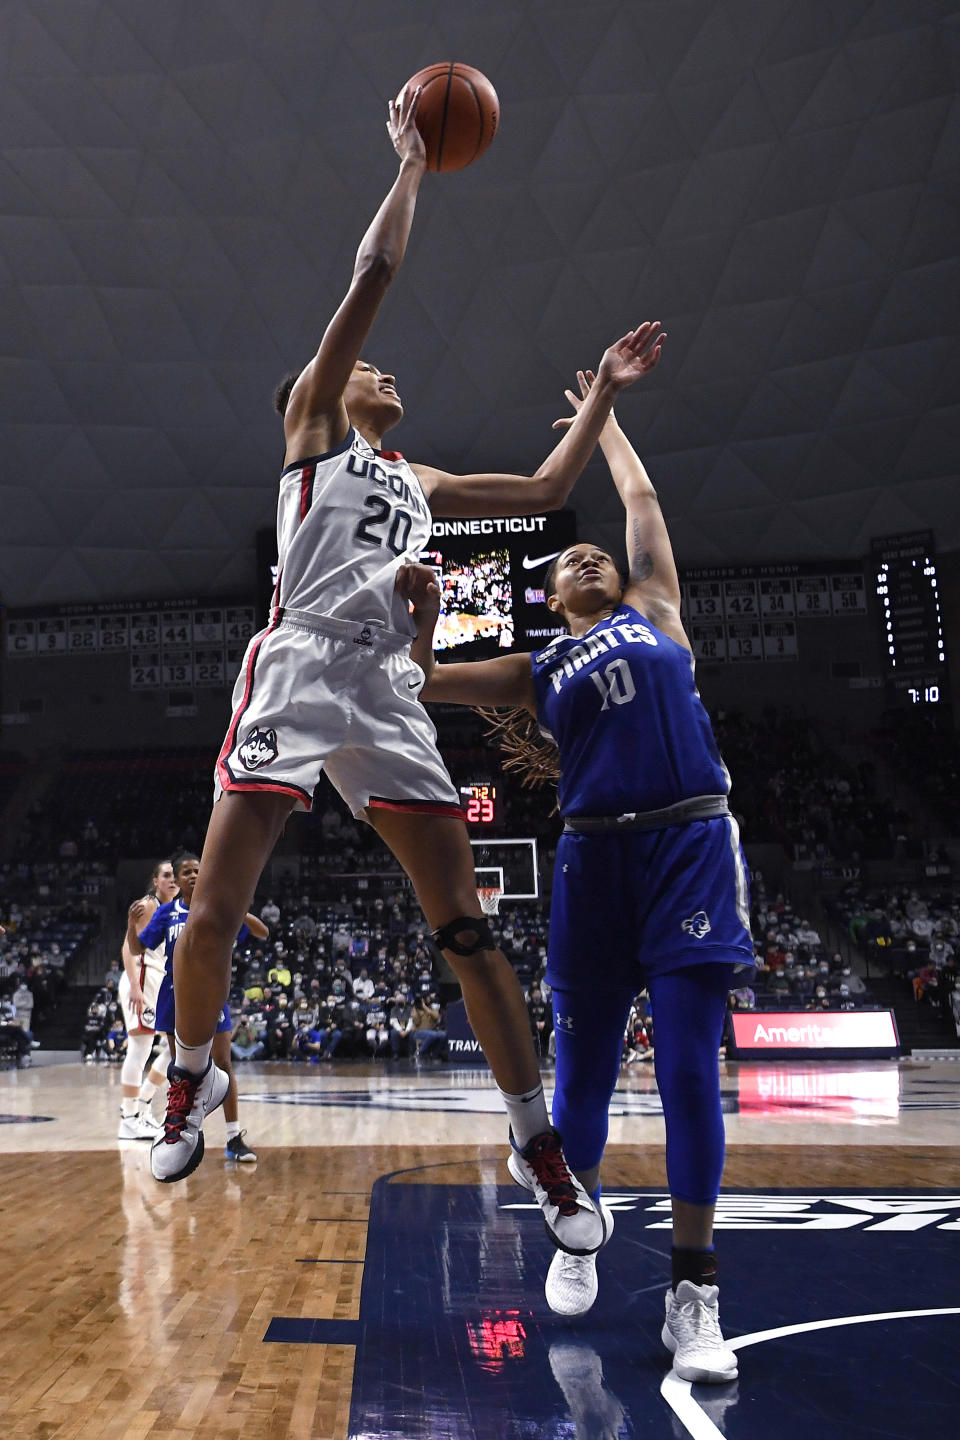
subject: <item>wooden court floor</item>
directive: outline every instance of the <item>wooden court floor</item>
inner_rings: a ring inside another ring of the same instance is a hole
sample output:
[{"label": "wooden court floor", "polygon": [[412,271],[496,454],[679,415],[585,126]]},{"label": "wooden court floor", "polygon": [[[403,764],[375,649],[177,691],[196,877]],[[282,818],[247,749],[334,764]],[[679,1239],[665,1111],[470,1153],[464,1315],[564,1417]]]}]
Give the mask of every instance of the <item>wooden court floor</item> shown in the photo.
[{"label": "wooden court floor", "polygon": [[[376,1180],[391,1173],[399,1184],[508,1185],[500,1116],[486,1077],[398,1069],[245,1067],[241,1078],[242,1118],[261,1159],[251,1167],[224,1163],[219,1116],[208,1121],[208,1154],[197,1173],[179,1186],[159,1187],[149,1175],[147,1145],[114,1140],[119,1093],[116,1073],[68,1065],[0,1076],[0,1200],[3,1284],[0,1288],[0,1434],[34,1440],[184,1440],[281,1440],[282,1436],[347,1440],[354,1364],[352,1344],[267,1344],[263,1338],[275,1317],[348,1322],[358,1320],[371,1197]],[[960,1150],[952,1101],[864,1120],[837,1113],[835,1099],[821,1110],[804,1101],[793,1114],[732,1115],[725,1188],[960,1189]],[[644,1113],[616,1121],[605,1173],[605,1186],[660,1189],[665,1183],[662,1120]],[[958,1095],[960,1065],[915,1075],[934,1096]],[[652,1077],[630,1075],[624,1090],[640,1100],[652,1093]],[[838,1090],[857,1091],[846,1070]],[[731,1066],[724,1087],[737,1085]]]}]

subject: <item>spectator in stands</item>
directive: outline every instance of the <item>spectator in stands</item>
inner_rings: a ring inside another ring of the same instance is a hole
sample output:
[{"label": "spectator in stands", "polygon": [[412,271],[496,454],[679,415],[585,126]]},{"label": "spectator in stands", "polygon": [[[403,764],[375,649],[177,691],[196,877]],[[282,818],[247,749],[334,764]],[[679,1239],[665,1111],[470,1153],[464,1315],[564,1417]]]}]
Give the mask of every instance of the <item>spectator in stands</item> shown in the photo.
[{"label": "spectator in stands", "polygon": [[255,1060],[264,1054],[265,1048],[263,1041],[259,1039],[253,1028],[252,1020],[248,1017],[243,1017],[233,1032],[231,1039],[231,1056],[238,1061],[244,1061]]},{"label": "spectator in stands", "polygon": [[312,940],[316,938],[317,932],[317,924],[305,907],[293,922],[292,928],[295,934],[302,940]]},{"label": "spectator in stands", "polygon": [[268,898],[261,911],[261,917],[266,925],[272,930],[279,924],[281,916],[280,910],[273,898]]},{"label": "spectator in stands", "polygon": [[402,987],[397,993],[389,1012],[390,1045],[393,1058],[398,1058],[401,1052],[411,1054],[411,1038],[414,1028],[413,1012],[408,993]]},{"label": "spectator in stands", "polygon": [[929,945],[929,958],[938,968],[942,968],[949,963],[955,953],[955,947],[945,938],[942,927],[938,926],[934,931]]},{"label": "spectator in stands", "polygon": [[359,974],[353,981],[352,989],[354,997],[362,1002],[368,1000],[374,995],[374,984],[365,967],[360,970]]},{"label": "spectator in stands", "polygon": [[412,1008],[414,1028],[413,1043],[415,1056],[419,1061],[431,1054],[441,1059],[446,1058],[446,1031],[441,1027],[440,1010],[434,994],[430,993],[426,997],[418,995],[414,998]]},{"label": "spectator in stands", "polygon": [[292,975],[288,965],[282,944],[275,945],[275,956],[274,963],[268,972],[267,979],[271,986],[279,987],[286,991],[292,984]]},{"label": "spectator in stands", "polygon": [[797,943],[803,946],[809,951],[819,950],[822,946],[821,937],[815,928],[811,926],[808,920],[802,918],[795,933]]},{"label": "spectator in stands", "polygon": [[382,981],[376,985],[374,996],[370,1002],[366,1014],[365,1040],[369,1053],[375,1058],[384,1053],[390,1042],[390,1034],[388,1022],[388,1002],[387,987]]},{"label": "spectator in stands", "polygon": [[28,986],[25,979],[22,979],[12,995],[11,999],[14,1010],[15,1021],[26,1034],[29,1040],[33,1042],[32,1025],[32,1019],[35,1001],[32,991]]},{"label": "spectator in stands", "polygon": [[9,1051],[16,1052],[18,1068],[27,1068],[31,1062],[31,1041],[24,1029],[17,1023],[13,1003],[5,996],[0,1002],[0,1044]]},{"label": "spectator in stands", "polygon": [[342,1039],[338,1048],[344,1053],[357,1057],[364,1055],[367,1001],[348,996],[340,1008],[340,1024]]},{"label": "spectator in stands", "polygon": [[261,1013],[265,1026],[263,1037],[266,1049],[266,1058],[274,1060],[287,1058],[294,1031],[293,1019],[288,1010],[288,997],[282,991],[274,995],[269,990],[265,992],[265,998],[261,1008]]}]

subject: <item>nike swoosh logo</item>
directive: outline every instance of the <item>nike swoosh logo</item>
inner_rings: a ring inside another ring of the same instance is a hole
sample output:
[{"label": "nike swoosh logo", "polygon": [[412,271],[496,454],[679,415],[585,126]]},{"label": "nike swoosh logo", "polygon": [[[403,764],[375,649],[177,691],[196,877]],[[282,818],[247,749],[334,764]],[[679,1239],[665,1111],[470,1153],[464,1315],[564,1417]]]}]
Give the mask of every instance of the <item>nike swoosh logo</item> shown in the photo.
[{"label": "nike swoosh logo", "polygon": [[562,552],[560,550],[534,559],[525,554],[522,561],[523,568],[529,570],[534,569],[556,558]]},{"label": "nike swoosh logo", "polygon": [[410,681],[407,682],[407,688],[414,689],[420,688],[423,682],[418,679]]}]

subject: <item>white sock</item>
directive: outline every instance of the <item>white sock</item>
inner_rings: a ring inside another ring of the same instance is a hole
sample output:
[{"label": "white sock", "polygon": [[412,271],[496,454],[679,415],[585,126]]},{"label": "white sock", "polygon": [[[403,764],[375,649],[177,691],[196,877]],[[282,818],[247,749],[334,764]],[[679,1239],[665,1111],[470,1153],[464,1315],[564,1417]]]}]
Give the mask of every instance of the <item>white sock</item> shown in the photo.
[{"label": "white sock", "polygon": [[143,1082],[140,1089],[139,1096],[140,1103],[145,1107],[149,1107],[158,1087],[148,1076]]},{"label": "white sock", "polygon": [[500,1090],[508,1115],[516,1147],[522,1150],[535,1137],[542,1134],[550,1128],[550,1121],[547,1113],[543,1087],[541,1082],[536,1088],[522,1095],[513,1095]]},{"label": "white sock", "polygon": [[228,1141],[237,1137],[240,1133],[241,1128],[238,1120],[234,1122],[226,1121],[226,1135]]},{"label": "white sock", "polygon": [[179,1068],[195,1075],[204,1073],[211,1055],[213,1039],[208,1040],[205,1044],[196,1046],[186,1045],[179,1035],[175,1033],[175,1065]]},{"label": "white sock", "polygon": [[121,1102],[121,1113],[124,1118],[132,1118],[136,1116],[138,1109],[138,1101],[136,1098],[122,1097]]}]

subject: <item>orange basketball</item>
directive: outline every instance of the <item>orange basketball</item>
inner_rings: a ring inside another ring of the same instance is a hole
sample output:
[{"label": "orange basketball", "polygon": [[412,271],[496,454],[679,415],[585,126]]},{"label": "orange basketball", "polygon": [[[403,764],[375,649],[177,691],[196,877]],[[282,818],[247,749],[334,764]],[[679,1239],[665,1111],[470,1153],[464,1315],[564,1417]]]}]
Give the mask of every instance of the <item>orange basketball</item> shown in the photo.
[{"label": "orange basketball", "polygon": [[419,84],[422,88],[415,120],[426,145],[428,170],[436,171],[453,171],[467,167],[488,148],[495,136],[499,120],[499,101],[492,83],[477,69],[459,62],[443,62],[424,67],[409,79],[406,86],[411,93]]}]

